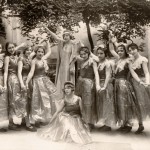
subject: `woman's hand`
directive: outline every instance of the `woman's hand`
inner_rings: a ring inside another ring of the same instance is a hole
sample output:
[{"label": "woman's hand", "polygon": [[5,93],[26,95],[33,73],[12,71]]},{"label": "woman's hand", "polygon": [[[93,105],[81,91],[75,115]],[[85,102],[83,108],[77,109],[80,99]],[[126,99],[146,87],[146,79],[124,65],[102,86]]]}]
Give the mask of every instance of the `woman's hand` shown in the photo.
[{"label": "woman's hand", "polygon": [[101,89],[100,85],[96,85],[96,90],[97,92],[101,90]]},{"label": "woman's hand", "polygon": [[142,81],[140,81],[140,84],[146,87],[148,87],[150,84],[146,83]]},{"label": "woman's hand", "polygon": [[75,69],[76,68],[72,67],[70,69],[70,74],[73,75],[75,74]]},{"label": "woman's hand", "polygon": [[7,86],[4,86],[3,89],[5,92],[7,90]]},{"label": "woman's hand", "polygon": [[101,90],[102,91],[106,89],[106,87],[102,87]]},{"label": "woman's hand", "polygon": [[26,87],[24,84],[21,84],[21,90],[22,92],[26,91],[27,88]]}]

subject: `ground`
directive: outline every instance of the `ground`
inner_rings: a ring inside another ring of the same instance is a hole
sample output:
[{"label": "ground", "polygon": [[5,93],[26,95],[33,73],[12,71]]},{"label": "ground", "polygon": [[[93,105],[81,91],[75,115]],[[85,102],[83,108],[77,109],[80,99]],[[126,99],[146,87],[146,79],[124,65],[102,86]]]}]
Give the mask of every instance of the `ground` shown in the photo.
[{"label": "ground", "polygon": [[141,135],[137,135],[134,133],[138,126],[135,124],[133,129],[131,133],[125,134],[125,135],[118,132],[114,129],[111,132],[103,133],[96,130],[91,133],[92,134],[93,144],[83,145],[65,143],[50,142],[50,141],[39,138],[36,133],[29,132],[24,129],[20,131],[9,131],[5,133],[0,133],[0,150],[150,150],[150,121],[145,121],[147,122],[144,122],[145,127],[145,131]]}]

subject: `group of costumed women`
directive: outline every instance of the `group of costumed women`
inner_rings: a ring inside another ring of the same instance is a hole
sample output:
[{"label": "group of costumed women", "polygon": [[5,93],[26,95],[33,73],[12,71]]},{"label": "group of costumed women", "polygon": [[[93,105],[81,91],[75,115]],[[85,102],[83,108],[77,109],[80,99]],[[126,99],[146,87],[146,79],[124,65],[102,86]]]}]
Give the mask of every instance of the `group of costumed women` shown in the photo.
[{"label": "group of costumed women", "polygon": [[[150,77],[147,65],[148,61],[145,57],[141,56],[137,45],[133,43],[127,47],[122,43],[117,43],[117,39],[113,36],[110,36],[109,41],[109,50],[108,50],[103,46],[97,46],[95,49],[95,54],[91,53],[88,47],[82,45],[81,42],[76,43],[71,40],[72,37],[69,31],[64,31],[63,35],[63,39],[61,39],[47,28],[44,26],[45,31],[58,41],[58,53],[55,85],[47,75],[48,68],[47,60],[51,53],[51,47],[48,40],[37,45],[34,51],[29,47],[22,48],[21,45],[17,47],[11,42],[6,43],[5,49],[5,53],[2,53],[2,44],[0,47],[0,113],[0,131],[15,130],[20,130],[19,125],[25,119],[26,130],[31,131],[37,131],[37,128],[43,127],[38,130],[38,135],[49,139],[53,141],[64,141],[80,143],[81,144],[90,143],[92,140],[89,132],[95,127],[96,123],[100,123],[104,126],[99,127],[99,131],[110,131],[115,125],[120,127],[116,130],[126,133],[131,132],[134,118],[139,122],[139,127],[135,133],[141,133],[144,129],[143,121],[150,115]],[[109,58],[107,55],[108,51],[115,57]],[[17,55],[18,49],[22,49],[20,54]]]}]

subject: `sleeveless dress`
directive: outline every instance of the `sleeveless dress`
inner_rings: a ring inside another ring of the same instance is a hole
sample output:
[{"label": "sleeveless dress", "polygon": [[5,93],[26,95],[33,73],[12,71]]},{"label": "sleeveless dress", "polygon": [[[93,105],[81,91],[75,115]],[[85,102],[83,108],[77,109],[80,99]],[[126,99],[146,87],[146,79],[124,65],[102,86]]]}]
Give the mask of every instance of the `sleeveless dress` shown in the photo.
[{"label": "sleeveless dress", "polygon": [[8,90],[9,106],[9,117],[13,119],[14,123],[20,124],[23,117],[24,118],[27,114],[26,108],[27,102],[23,97],[22,99],[21,89],[19,81],[17,74],[18,70],[18,57],[16,56],[10,56],[9,59],[8,76]]},{"label": "sleeveless dress", "polygon": [[[138,113],[138,118],[141,120],[146,119],[146,117],[150,116],[150,86],[146,87],[142,85],[139,84],[135,79],[131,78],[131,82],[134,88],[135,93],[137,98],[136,104],[136,108],[137,107],[139,112]],[[145,76],[144,71],[142,65],[143,62],[149,63],[148,62],[147,58],[144,57],[140,55],[138,59],[136,61],[132,62],[132,69],[134,69],[134,70],[140,79],[145,82]]]},{"label": "sleeveless dress", "polygon": [[[23,65],[22,72],[22,76],[24,84],[24,86],[27,79],[27,77],[30,71],[31,67],[31,60],[27,58],[23,57],[22,58],[21,56],[20,61],[22,61]],[[27,103],[26,104],[27,115],[28,114],[29,116],[31,108],[31,103],[32,89],[32,80],[29,84],[29,88],[28,91],[24,92],[21,92],[23,100],[24,98]]]},{"label": "sleeveless dress", "polygon": [[[7,128],[9,123],[8,116],[8,99],[7,92],[6,92],[1,93],[0,91],[0,129],[3,128]],[[0,84],[3,88],[4,77],[3,76],[3,72],[4,58],[2,57],[0,57]]]},{"label": "sleeveless dress", "polygon": [[76,91],[76,95],[80,96],[82,100],[82,115],[83,119],[86,123],[93,124],[97,121],[96,110],[96,96],[95,81],[94,83],[95,77],[94,72],[92,64],[88,60],[85,65],[80,68],[79,76],[77,82]]},{"label": "sleeveless dress", "polygon": [[[110,79],[108,84],[105,90],[101,91],[102,92],[97,93],[96,106],[97,110],[98,122],[103,122],[106,126],[110,126],[114,125],[115,121],[115,117],[114,104],[114,95],[112,80]],[[103,87],[105,83],[106,75],[106,67],[111,67],[110,64],[111,63],[107,60],[103,61],[105,62],[99,64],[98,67],[98,71],[100,78],[100,86]]]},{"label": "sleeveless dress", "polygon": [[128,59],[123,59],[125,60],[120,60],[117,62],[115,74],[114,92],[115,96],[115,110],[117,122],[120,125],[127,125],[131,126],[132,124],[131,120],[135,117],[135,98],[136,98],[131,85],[129,81],[128,80],[129,72],[128,63]]},{"label": "sleeveless dress", "polygon": [[55,85],[50,81],[49,77],[46,76],[45,67],[45,63],[43,59],[42,64],[36,63],[35,66],[35,70],[33,78],[33,89],[31,105],[31,122],[36,123],[36,122],[38,123],[40,122],[45,123],[49,122],[50,119],[54,113],[56,108],[55,107],[56,89]]},{"label": "sleeveless dress", "polygon": [[79,100],[81,100],[81,98],[75,95],[74,95],[72,99],[72,102],[70,102],[64,99],[62,99],[62,103],[64,104],[64,110],[58,114],[58,116],[48,125],[42,129],[40,130],[38,130],[38,135],[47,139],[49,139],[53,141],[73,142],[81,144],[91,143],[91,138],[86,125],[81,118],[80,111]]}]

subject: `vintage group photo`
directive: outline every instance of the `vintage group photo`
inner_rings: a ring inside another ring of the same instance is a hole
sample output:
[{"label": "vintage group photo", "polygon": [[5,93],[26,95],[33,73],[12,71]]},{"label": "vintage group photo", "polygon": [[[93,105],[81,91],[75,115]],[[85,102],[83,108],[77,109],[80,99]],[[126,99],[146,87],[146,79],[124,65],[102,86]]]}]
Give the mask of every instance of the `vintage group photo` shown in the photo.
[{"label": "vintage group photo", "polygon": [[150,0],[0,0],[0,149],[3,150],[71,150],[149,150],[150,146],[149,142],[150,138]]}]

